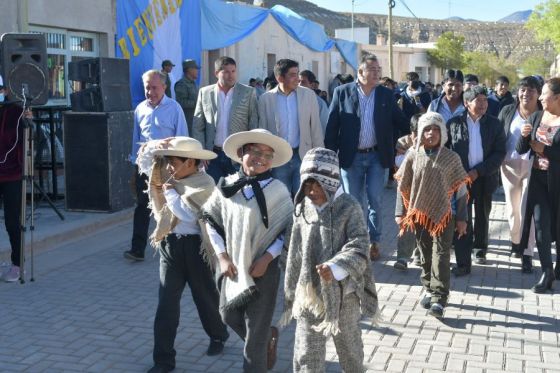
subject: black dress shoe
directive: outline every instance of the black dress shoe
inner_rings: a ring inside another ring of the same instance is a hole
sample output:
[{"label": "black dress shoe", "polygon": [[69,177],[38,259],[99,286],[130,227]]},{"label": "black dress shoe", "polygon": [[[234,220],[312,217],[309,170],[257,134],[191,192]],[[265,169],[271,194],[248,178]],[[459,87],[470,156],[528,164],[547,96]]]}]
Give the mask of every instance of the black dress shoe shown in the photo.
[{"label": "black dress shoe", "polygon": [[132,261],[144,261],[144,253],[141,253],[132,249],[131,250],[125,251],[123,255],[124,257],[125,258]]},{"label": "black dress shoe", "polygon": [[526,273],[527,274],[532,273],[532,257],[528,255],[523,255],[522,260],[522,268],[521,266],[522,273]]},{"label": "black dress shoe", "polygon": [[457,267],[452,267],[454,268],[450,271],[456,276],[454,277],[460,277],[468,275],[472,272],[471,271],[470,267],[460,266],[455,266]]},{"label": "black dress shoe", "polygon": [[212,339],[208,347],[207,352],[207,356],[214,356],[219,354],[223,352],[225,342],[219,339]]},{"label": "black dress shoe", "polygon": [[532,287],[532,291],[536,293],[544,293],[548,290],[552,289],[552,284],[555,278],[554,277],[554,273],[552,267],[545,269],[538,283],[536,284]]},{"label": "black dress shoe", "polygon": [[149,373],[167,373],[173,371],[174,369],[167,366],[161,365],[157,365],[156,363],[156,365],[151,368],[151,369],[146,372]]}]

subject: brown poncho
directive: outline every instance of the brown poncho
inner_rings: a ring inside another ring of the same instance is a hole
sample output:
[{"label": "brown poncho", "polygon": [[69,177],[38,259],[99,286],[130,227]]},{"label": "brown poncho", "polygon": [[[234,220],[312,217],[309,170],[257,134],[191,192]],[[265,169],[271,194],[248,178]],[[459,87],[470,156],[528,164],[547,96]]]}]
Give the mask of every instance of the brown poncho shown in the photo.
[{"label": "brown poncho", "polygon": [[463,167],[459,155],[446,148],[441,148],[432,154],[427,154],[423,146],[417,150],[412,147],[395,176],[399,183],[398,190],[402,195],[406,213],[401,224],[401,234],[407,229],[414,230],[417,224],[422,225],[433,237],[441,234],[449,222],[452,215],[450,198],[460,188],[469,182],[469,178]]}]

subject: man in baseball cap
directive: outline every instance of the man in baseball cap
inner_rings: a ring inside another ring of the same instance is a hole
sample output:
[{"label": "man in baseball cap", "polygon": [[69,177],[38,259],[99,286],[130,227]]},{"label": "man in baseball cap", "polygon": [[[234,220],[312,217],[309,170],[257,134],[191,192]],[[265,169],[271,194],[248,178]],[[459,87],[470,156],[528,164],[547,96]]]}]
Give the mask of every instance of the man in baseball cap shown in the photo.
[{"label": "man in baseball cap", "polygon": [[182,62],[183,76],[174,86],[176,98],[176,100],[182,108],[188,125],[189,134],[192,134],[192,128],[193,120],[198,94],[198,87],[196,83],[198,76],[199,67],[195,61],[191,59],[187,59]]},{"label": "man in baseball cap", "polygon": [[171,60],[167,60],[162,61],[162,65],[161,63],[162,68],[161,72],[167,75],[166,84],[165,95],[171,98],[172,98],[171,89],[171,83],[170,76],[169,76],[172,70],[175,65],[173,64]]}]

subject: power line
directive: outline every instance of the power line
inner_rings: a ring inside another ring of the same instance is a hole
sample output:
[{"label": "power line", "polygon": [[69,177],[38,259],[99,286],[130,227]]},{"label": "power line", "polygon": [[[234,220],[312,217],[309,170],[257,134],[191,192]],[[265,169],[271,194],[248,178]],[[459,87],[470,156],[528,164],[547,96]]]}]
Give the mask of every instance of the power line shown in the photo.
[{"label": "power line", "polygon": [[412,11],[408,6],[404,0],[399,0],[408,11],[414,18],[418,19],[418,18]]}]

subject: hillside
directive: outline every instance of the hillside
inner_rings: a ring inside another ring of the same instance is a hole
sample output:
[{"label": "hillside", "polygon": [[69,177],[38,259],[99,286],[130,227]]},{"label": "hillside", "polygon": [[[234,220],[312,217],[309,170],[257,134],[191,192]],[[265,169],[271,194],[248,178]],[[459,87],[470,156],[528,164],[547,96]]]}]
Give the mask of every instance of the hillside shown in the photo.
[{"label": "hillside", "polygon": [[[529,55],[533,57],[549,55],[554,55],[553,47],[535,41],[533,33],[524,28],[523,23],[514,21],[529,16],[524,12],[517,12],[503,19],[511,19],[511,22],[483,22],[474,20],[450,19],[445,20],[419,19],[408,17],[393,17],[393,38],[395,42],[401,44],[435,42],[441,34],[447,31],[452,31],[465,37],[465,49],[471,51],[479,51],[490,52],[507,59],[515,64],[519,64]],[[340,13],[331,11],[304,0],[263,0],[263,6],[270,8],[277,4],[286,6],[302,16],[323,25],[327,34],[332,37],[336,28],[349,28],[351,24],[351,15],[347,13]],[[387,15],[356,13],[355,18],[355,27],[370,27],[370,42],[375,43],[377,33],[387,34]],[[252,0],[239,1],[252,4]]]}]

